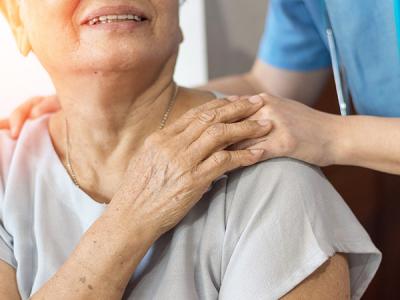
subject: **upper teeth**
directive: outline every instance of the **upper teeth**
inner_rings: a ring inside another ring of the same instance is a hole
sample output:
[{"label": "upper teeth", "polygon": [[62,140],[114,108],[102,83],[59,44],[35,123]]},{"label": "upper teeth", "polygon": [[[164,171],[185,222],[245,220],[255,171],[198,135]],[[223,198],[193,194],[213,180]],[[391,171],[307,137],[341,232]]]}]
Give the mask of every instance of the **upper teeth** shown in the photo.
[{"label": "upper teeth", "polygon": [[112,15],[102,16],[91,19],[88,23],[90,25],[95,25],[99,23],[101,24],[115,22],[127,20],[132,20],[138,22],[142,21],[143,19],[142,17],[135,15],[129,14],[125,14],[127,15]]}]

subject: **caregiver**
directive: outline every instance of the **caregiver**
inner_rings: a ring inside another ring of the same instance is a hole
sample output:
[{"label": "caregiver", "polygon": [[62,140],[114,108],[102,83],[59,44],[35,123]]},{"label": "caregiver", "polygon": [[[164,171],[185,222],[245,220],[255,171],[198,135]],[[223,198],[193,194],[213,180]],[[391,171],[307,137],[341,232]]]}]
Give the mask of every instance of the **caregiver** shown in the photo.
[{"label": "caregiver", "polygon": [[317,169],[301,162],[285,158],[272,160],[252,166],[260,160],[263,150],[233,151],[225,148],[239,141],[264,136],[271,129],[270,122],[245,120],[264,105],[259,96],[234,102],[223,99],[213,100],[214,94],[179,87],[173,81],[176,58],[182,37],[179,22],[179,0],[117,0],[112,2],[95,0],[4,0],[3,12],[7,14],[22,53],[34,52],[54,83],[62,109],[58,112],[27,123],[17,141],[12,140],[5,129],[0,131],[0,299],[103,299],[224,300],[247,299],[360,299],[377,270],[381,255],[342,199]]},{"label": "caregiver", "polygon": [[[251,71],[245,74],[219,79],[209,83],[207,88],[229,94],[245,95],[266,92],[262,96],[266,105],[252,118],[259,119],[269,119],[273,121],[274,128],[267,138],[250,141],[240,147],[258,143],[256,147],[265,149],[265,158],[288,156],[321,166],[337,164],[359,166],[400,175],[400,66],[398,40],[396,29],[398,14],[399,0],[385,1],[365,0],[361,1],[281,0],[271,0],[265,33],[260,46],[259,56]],[[320,112],[305,106],[314,104],[328,79],[332,66],[335,73],[336,81],[343,112],[348,112],[347,89],[351,92],[356,110],[361,116],[348,116],[344,117]],[[4,127],[10,126],[16,138],[23,123],[27,118],[37,116],[46,112],[57,110],[59,106],[55,97],[37,98],[24,104],[12,114],[9,121],[2,121]]]}]

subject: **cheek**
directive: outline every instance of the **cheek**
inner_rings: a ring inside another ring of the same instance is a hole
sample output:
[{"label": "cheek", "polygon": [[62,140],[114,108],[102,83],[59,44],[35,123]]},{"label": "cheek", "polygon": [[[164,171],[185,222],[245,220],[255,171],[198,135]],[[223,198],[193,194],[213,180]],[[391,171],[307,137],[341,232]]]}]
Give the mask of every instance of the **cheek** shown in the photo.
[{"label": "cheek", "polygon": [[157,18],[158,25],[156,29],[156,33],[160,38],[164,37],[165,38],[169,38],[173,43],[180,42],[181,38],[181,34],[179,22],[179,0],[153,0],[152,3],[155,9]]},{"label": "cheek", "polygon": [[74,20],[76,11],[80,1],[76,0],[26,0],[25,9],[26,13],[26,25],[29,37],[33,50],[40,60],[45,61],[49,60],[55,55],[61,55],[64,53],[71,52],[78,42],[78,38]]}]

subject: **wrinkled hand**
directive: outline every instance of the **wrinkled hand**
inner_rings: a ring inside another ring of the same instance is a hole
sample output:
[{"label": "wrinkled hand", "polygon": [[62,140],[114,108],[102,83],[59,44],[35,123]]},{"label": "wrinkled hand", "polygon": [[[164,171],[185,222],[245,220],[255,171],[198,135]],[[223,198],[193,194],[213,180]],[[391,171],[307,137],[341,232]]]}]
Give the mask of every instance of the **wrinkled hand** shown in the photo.
[{"label": "wrinkled hand", "polygon": [[[265,94],[258,95],[263,98],[264,106],[255,114],[248,118],[250,120],[265,119],[270,120],[273,124],[273,128],[267,136],[260,139],[252,139],[235,145],[232,149],[247,149],[260,148],[265,150],[263,158],[268,159],[279,157],[289,157],[297,159],[320,166],[325,166],[334,164],[338,154],[336,141],[340,139],[337,126],[339,116],[329,114],[318,111],[298,102]],[[231,97],[232,102],[240,98],[238,97]]]},{"label": "wrinkled hand", "polygon": [[248,100],[242,100],[233,102],[226,100],[214,100],[190,111],[173,124],[151,135],[131,161],[123,183],[120,189],[112,200],[110,206],[118,211],[127,212],[127,218],[135,217],[145,223],[145,228],[152,228],[155,235],[159,236],[175,226],[199,200],[209,187],[211,183],[222,175],[234,169],[244,166],[248,166],[259,162],[263,154],[263,150],[249,150],[229,151],[224,149],[233,144],[249,138],[258,138],[266,135],[271,130],[271,123],[251,120],[244,120],[261,108],[263,104],[261,100],[256,103],[252,103]]},{"label": "wrinkled hand", "polygon": [[49,96],[47,97],[35,97],[30,99],[15,109],[9,118],[10,119],[6,119],[0,120],[0,129],[9,129],[11,133],[11,137],[15,139],[19,136],[21,130],[25,122],[29,119],[34,119],[39,117],[45,114],[55,112],[59,110],[60,106],[58,100],[56,96]]}]

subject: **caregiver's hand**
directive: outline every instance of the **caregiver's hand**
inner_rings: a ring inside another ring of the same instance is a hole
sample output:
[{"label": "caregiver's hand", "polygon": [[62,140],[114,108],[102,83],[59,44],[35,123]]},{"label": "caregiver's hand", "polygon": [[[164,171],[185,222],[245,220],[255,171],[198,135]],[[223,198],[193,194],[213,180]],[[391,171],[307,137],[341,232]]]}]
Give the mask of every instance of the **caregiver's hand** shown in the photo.
[{"label": "caregiver's hand", "polygon": [[258,99],[253,103],[246,99],[234,102],[226,100],[213,100],[188,112],[173,124],[153,134],[145,141],[144,145],[137,155],[133,157],[121,188],[111,202],[111,206],[123,211],[129,208],[129,219],[135,218],[145,223],[145,228],[152,228],[154,233],[158,237],[176,225],[200,199],[214,180],[233,169],[254,164],[260,161],[263,150],[253,150],[228,151],[224,149],[233,144],[248,138],[258,138],[266,135],[271,130],[271,122],[244,120],[253,114],[263,106],[262,99]]},{"label": "caregiver's hand", "polygon": [[60,105],[56,96],[49,96],[45,97],[35,97],[28,100],[14,110],[9,119],[0,120],[0,129],[9,129],[11,133],[11,137],[15,139],[19,136],[21,130],[25,122],[29,119],[34,119],[39,117],[45,114],[55,112],[60,109]]},{"label": "caregiver's hand", "polygon": [[[338,151],[338,144],[340,143],[339,128],[338,116],[325,113],[318,111],[296,101],[280,98],[265,94],[260,94],[264,101],[264,107],[248,119],[266,119],[271,120],[273,124],[273,128],[269,135],[260,139],[254,139],[239,143],[231,148],[236,149],[247,149],[260,148],[265,150],[263,159],[268,159],[278,157],[289,157],[297,159],[320,166],[325,166],[337,163]],[[236,101],[235,96],[229,99]]]}]

